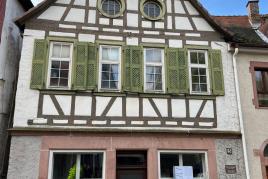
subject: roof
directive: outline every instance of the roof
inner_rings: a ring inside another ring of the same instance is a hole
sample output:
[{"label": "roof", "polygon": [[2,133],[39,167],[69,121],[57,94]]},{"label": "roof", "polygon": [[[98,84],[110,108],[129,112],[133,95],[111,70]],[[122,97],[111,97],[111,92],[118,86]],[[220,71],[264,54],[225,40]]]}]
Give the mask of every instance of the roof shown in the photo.
[{"label": "roof", "polygon": [[253,29],[249,21],[248,16],[213,16],[214,20],[226,30],[230,33],[232,34],[233,38],[232,37],[233,42],[239,45],[243,46],[262,47],[268,47],[268,44],[257,34],[255,29]]},{"label": "roof", "polygon": [[[216,23],[212,17],[208,12],[202,5],[201,3],[200,3],[196,0],[189,0],[192,4],[207,21],[211,26],[215,28],[218,32],[224,35],[225,39],[231,39],[231,36],[228,31],[227,31]],[[39,4],[35,7],[31,9],[27,12],[21,17],[20,17],[15,21],[16,23],[19,27],[23,27],[23,26],[27,21],[28,20],[41,11],[43,11],[49,7],[52,3],[56,1],[57,0],[45,0]]]},{"label": "roof", "polygon": [[31,0],[18,0],[25,10],[26,11],[27,11],[35,6],[33,4],[31,1]]}]

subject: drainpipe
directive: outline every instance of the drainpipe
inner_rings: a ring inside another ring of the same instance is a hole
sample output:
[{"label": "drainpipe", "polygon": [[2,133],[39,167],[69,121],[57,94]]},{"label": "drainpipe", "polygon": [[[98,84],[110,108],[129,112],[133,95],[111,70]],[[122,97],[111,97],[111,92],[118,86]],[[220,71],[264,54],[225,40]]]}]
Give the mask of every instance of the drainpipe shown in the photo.
[{"label": "drainpipe", "polygon": [[242,137],[242,142],[244,154],[244,161],[246,172],[246,178],[249,179],[250,179],[248,158],[246,144],[245,130],[244,129],[243,117],[241,105],[240,93],[240,89],[238,80],[237,63],[237,56],[239,52],[239,50],[236,46],[233,56],[233,66],[234,70],[235,84],[236,94],[238,107],[239,119],[241,131]]}]

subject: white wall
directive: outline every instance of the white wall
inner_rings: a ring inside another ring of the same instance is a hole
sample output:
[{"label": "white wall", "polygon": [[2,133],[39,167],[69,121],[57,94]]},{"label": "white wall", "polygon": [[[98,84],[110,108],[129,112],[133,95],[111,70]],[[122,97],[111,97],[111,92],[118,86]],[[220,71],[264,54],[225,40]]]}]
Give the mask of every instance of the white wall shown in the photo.
[{"label": "white wall", "polygon": [[[16,100],[16,106],[14,120],[14,127],[26,127],[28,119],[35,119],[37,114],[39,93],[37,90],[31,90],[30,87],[31,69],[33,53],[34,41],[35,38],[44,38],[45,32],[43,31],[25,30],[21,60],[20,65],[20,70],[18,86],[18,90]],[[223,63],[224,74],[225,88],[225,96],[217,97],[217,117],[218,127],[215,129],[210,130],[231,131],[239,132],[239,122],[238,118],[236,98],[234,82],[234,74],[232,64],[232,58],[231,54],[227,50],[227,43],[221,42],[212,42],[212,49],[219,49],[222,51]],[[185,130],[183,129],[176,129],[179,130]]]}]

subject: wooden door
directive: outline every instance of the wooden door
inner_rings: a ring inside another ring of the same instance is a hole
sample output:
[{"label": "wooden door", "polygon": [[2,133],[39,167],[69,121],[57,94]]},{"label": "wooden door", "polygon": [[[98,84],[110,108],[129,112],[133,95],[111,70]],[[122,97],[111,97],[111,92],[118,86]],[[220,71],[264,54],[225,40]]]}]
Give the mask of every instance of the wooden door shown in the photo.
[{"label": "wooden door", "polygon": [[117,170],[117,179],[147,179],[147,152],[145,151],[118,151],[117,154],[116,162],[117,164],[116,168]]}]

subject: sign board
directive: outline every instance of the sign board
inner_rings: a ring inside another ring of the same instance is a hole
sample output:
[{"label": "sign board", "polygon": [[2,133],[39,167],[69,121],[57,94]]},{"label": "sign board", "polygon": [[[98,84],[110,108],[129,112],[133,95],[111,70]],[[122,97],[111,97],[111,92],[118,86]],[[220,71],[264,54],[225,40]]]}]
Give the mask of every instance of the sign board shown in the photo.
[{"label": "sign board", "polygon": [[193,170],[192,166],[174,166],[173,169],[173,173],[174,179],[193,179]]},{"label": "sign board", "polygon": [[237,165],[225,165],[225,170],[227,174],[236,174],[237,173],[236,166]]}]

